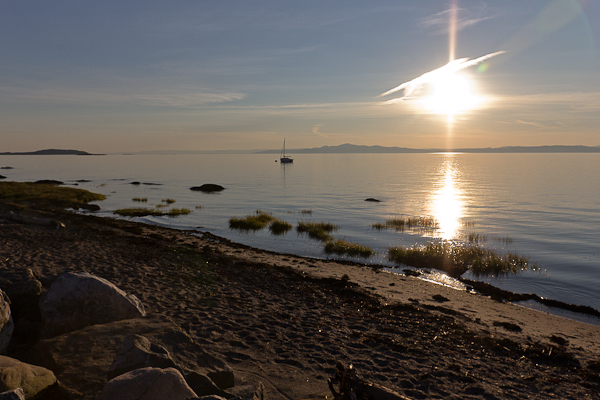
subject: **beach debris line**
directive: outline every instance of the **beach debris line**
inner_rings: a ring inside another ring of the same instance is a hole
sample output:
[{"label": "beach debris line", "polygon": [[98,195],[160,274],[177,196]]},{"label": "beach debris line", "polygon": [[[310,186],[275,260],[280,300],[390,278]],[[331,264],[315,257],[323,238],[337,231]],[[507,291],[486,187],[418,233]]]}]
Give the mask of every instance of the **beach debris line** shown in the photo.
[{"label": "beach debris line", "polygon": [[[339,360],[336,364],[334,376],[327,381],[329,388],[333,395],[334,400],[366,400],[370,399],[385,400],[410,400],[409,398],[382,386],[367,382],[360,377],[351,364],[347,368]],[[336,390],[333,381],[338,382],[338,387]]]}]

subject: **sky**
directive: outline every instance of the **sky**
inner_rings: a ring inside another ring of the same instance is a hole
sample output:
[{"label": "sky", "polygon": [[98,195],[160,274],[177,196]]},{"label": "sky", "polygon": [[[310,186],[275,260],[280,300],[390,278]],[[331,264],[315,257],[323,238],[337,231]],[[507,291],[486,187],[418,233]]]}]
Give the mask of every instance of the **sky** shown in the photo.
[{"label": "sky", "polygon": [[[285,137],[287,149],[353,144],[427,148],[526,146],[547,145],[600,145],[600,0],[363,0],[263,0],[241,1],[218,0],[156,1],[0,1],[0,151],[31,151],[49,148],[74,149],[100,153],[158,150],[239,150],[280,148]],[[392,94],[382,95],[404,83],[411,83],[412,92],[405,87]]]}]

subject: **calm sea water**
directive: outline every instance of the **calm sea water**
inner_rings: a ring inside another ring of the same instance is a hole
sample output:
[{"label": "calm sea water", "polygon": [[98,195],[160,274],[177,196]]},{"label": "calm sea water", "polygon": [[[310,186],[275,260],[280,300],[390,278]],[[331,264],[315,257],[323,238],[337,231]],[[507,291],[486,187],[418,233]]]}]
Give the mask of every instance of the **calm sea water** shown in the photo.
[{"label": "calm sea water", "polygon": [[[165,198],[176,199],[174,206],[192,209],[192,214],[175,218],[153,217],[138,220],[180,228],[208,231],[235,241],[265,249],[316,257],[325,257],[321,244],[291,231],[284,236],[272,236],[268,230],[248,234],[230,230],[228,224],[229,217],[242,217],[261,209],[295,225],[299,220],[333,222],[341,227],[333,236],[372,247],[378,254],[366,262],[391,266],[387,259],[386,248],[397,245],[411,246],[439,240],[467,241],[467,234],[478,234],[485,239],[484,246],[503,252],[510,251],[528,257],[542,269],[537,272],[525,271],[516,276],[480,279],[514,292],[531,293],[566,302],[600,308],[600,184],[597,176],[600,171],[600,154],[309,154],[296,156],[293,165],[275,163],[275,155],[241,155],[131,155],[81,156],[0,156],[0,166],[11,165],[14,169],[0,171],[8,180],[23,181],[54,179],[73,184],[78,180],[90,180],[77,186],[107,195],[108,199],[99,203],[102,208],[100,215],[109,216],[118,208],[158,205]],[[393,217],[430,216],[440,221],[440,228],[434,232],[375,231],[370,225]],[[205,183],[217,183],[228,188],[219,194],[203,194],[188,189]],[[148,197],[148,204],[132,202],[133,197]],[[155,185],[130,185],[132,181],[159,184]],[[378,203],[363,201],[370,197],[382,200]]]}]

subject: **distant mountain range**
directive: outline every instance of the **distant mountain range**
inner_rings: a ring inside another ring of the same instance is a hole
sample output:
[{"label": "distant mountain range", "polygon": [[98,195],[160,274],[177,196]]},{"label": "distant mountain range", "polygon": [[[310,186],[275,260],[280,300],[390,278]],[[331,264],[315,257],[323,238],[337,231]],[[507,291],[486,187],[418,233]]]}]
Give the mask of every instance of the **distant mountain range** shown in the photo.
[{"label": "distant mountain range", "polygon": [[[449,150],[438,148],[421,149],[398,147],[371,146],[346,144],[335,146],[326,146],[314,148],[288,149],[289,154],[352,154],[381,153],[438,153],[445,152],[468,153],[600,153],[600,146],[568,146],[564,145],[542,146],[509,146],[494,148],[457,148]],[[179,150],[158,150],[129,153],[117,153],[119,154],[134,155],[153,154],[158,155],[175,154],[279,154],[281,150]],[[103,154],[94,154],[78,150],[46,149],[32,152],[4,152],[0,155],[105,155]]]},{"label": "distant mountain range", "polygon": [[[347,144],[343,144],[338,146],[325,146],[317,148],[293,149],[289,149],[289,154],[330,153],[431,153],[448,152],[471,153],[600,153],[600,146],[591,147],[589,146],[566,146],[562,145],[550,146],[510,146],[495,148],[458,148],[449,150],[432,148],[428,149],[419,149],[399,147],[370,146]],[[258,154],[278,154],[280,150],[266,150],[264,151],[257,151]]]},{"label": "distant mountain range", "polygon": [[47,149],[43,150],[40,150],[32,152],[4,152],[0,153],[0,155],[104,155],[102,154],[94,154],[83,151],[76,150],[54,149]]}]

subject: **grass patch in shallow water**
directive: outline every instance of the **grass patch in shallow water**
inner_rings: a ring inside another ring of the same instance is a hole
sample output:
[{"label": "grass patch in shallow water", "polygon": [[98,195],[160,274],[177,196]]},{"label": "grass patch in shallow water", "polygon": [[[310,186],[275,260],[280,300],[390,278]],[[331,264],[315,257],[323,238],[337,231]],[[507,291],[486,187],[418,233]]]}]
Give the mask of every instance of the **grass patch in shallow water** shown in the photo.
[{"label": "grass patch in shallow water", "polygon": [[148,199],[146,198],[133,198],[132,201],[137,202],[148,202]]},{"label": "grass patch in shallow water", "polygon": [[488,276],[503,276],[517,273],[522,270],[528,269],[537,270],[536,263],[530,265],[528,257],[520,256],[515,253],[502,254],[475,246],[458,246],[445,242],[443,243],[430,243],[426,245],[412,248],[392,247],[388,249],[388,256],[390,261],[419,268],[433,268],[446,272],[452,276],[459,276],[469,270],[475,277]]},{"label": "grass patch in shallow water", "polygon": [[432,229],[439,229],[439,224],[434,218],[430,217],[409,217],[407,218],[397,218],[389,219],[382,223],[375,223],[371,225],[372,228],[380,231],[386,229],[394,229],[397,231],[402,232],[406,230],[421,229],[427,230]]},{"label": "grass patch in shallow water", "polygon": [[162,203],[171,204],[175,203],[177,201],[174,199],[169,198],[165,199],[162,199],[161,201]]},{"label": "grass patch in shallow water", "polygon": [[269,224],[269,228],[270,232],[274,235],[283,235],[293,228],[292,224],[289,223],[285,221],[277,219],[273,219]]},{"label": "grass patch in shallow water", "polygon": [[256,231],[260,230],[264,228],[275,218],[270,215],[260,210],[256,210],[255,214],[249,215],[243,218],[239,218],[233,217],[229,219],[229,225],[230,229],[234,229],[242,231]]},{"label": "grass patch in shallow water", "polygon": [[331,223],[319,222],[313,222],[299,221],[296,229],[298,233],[303,233],[307,234],[310,238],[326,242],[334,239],[329,233],[339,230],[339,226]]},{"label": "grass patch in shallow water", "polygon": [[79,204],[97,200],[102,200],[107,199],[105,195],[93,193],[83,189],[64,187],[51,184],[38,184],[30,182],[12,182],[0,182],[0,200],[20,204],[34,204],[44,206],[69,207],[75,207]]},{"label": "grass patch in shallow water", "polygon": [[348,255],[354,257],[358,257],[367,258],[373,255],[374,253],[372,249],[366,246],[361,245],[356,243],[348,242],[341,239],[333,241],[328,241],[324,247],[324,251],[328,254],[336,254],[341,256]]}]

